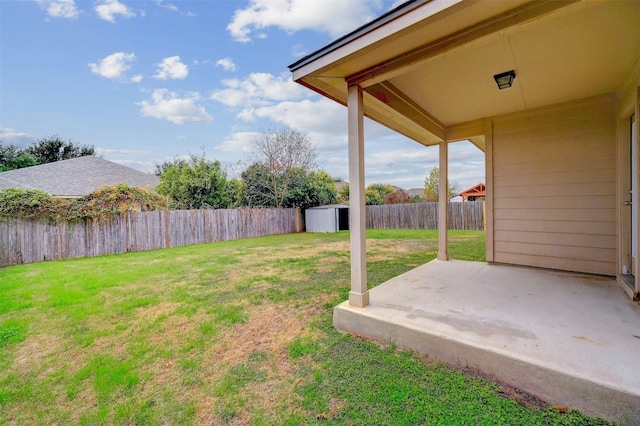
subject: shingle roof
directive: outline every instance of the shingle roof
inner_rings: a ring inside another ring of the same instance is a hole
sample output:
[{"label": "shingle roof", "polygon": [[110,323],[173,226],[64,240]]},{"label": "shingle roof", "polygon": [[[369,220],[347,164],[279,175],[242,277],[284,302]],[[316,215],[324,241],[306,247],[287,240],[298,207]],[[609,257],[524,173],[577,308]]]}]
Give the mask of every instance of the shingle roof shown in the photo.
[{"label": "shingle roof", "polygon": [[76,197],[83,196],[105,185],[116,185],[120,183],[124,183],[130,186],[139,187],[155,188],[161,180],[156,176],[141,172],[125,166],[92,156],[85,156],[76,158],[19,169],[0,173],[0,190],[7,188],[41,189],[53,196],[70,197]]}]

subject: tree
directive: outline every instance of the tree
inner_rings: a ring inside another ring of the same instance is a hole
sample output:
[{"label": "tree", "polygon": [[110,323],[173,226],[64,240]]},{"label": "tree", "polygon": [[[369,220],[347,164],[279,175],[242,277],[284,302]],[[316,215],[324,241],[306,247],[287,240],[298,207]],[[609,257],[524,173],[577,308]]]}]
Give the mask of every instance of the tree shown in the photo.
[{"label": "tree", "polygon": [[[282,207],[287,197],[293,179],[299,177],[300,173],[307,174],[316,167],[317,150],[306,134],[290,128],[283,129],[264,133],[254,140],[253,162],[250,168],[259,165],[261,170],[256,169],[252,170],[252,177],[264,177],[265,181],[254,184],[250,191],[263,191],[262,197],[252,192],[252,198],[270,200],[269,205],[278,208]],[[253,173],[259,171],[258,175]]]},{"label": "tree", "polygon": [[70,141],[66,142],[62,140],[59,136],[55,135],[54,136],[46,137],[34,143],[25,149],[25,152],[35,158],[38,164],[50,163],[84,156],[95,155],[95,148],[91,145],[77,145]]},{"label": "tree", "polygon": [[406,191],[402,190],[403,189],[399,189],[383,197],[383,204],[394,204],[411,203],[411,198]]},{"label": "tree", "polygon": [[228,208],[237,208],[242,206],[243,201],[242,197],[244,185],[242,180],[235,178],[227,181],[226,187],[226,191],[228,202]]},{"label": "tree", "polygon": [[4,145],[0,141],[0,172],[12,170],[37,165],[37,160],[32,156],[13,144],[8,145]]},{"label": "tree", "polygon": [[[334,181],[326,171],[318,170],[307,173],[302,168],[291,168],[289,175],[289,182],[285,199],[281,203],[280,208],[306,208],[338,202],[337,192]],[[251,207],[263,207],[276,208],[275,196],[271,191],[272,175],[267,167],[261,164],[253,164],[242,173],[242,204]],[[275,182],[281,187],[281,182]]]},{"label": "tree", "polygon": [[290,186],[287,198],[283,207],[296,208],[306,208],[337,203],[338,197],[334,179],[325,171],[321,170],[311,172],[307,174],[300,170],[298,170],[294,177]]},{"label": "tree", "polygon": [[324,205],[334,204],[338,202],[338,195],[336,187],[335,180],[331,177],[329,173],[323,170],[310,172],[307,181],[307,193],[309,196],[310,201],[308,206],[298,206],[301,207],[312,207]]},{"label": "tree", "polygon": [[207,161],[203,156],[190,155],[189,160],[175,160],[173,165],[166,167],[160,176],[161,182],[157,187],[158,193],[169,196],[173,199],[172,208],[183,209],[224,208],[228,207],[229,201],[228,199],[226,173],[222,168],[219,161]]},{"label": "tree", "polygon": [[[435,202],[439,201],[439,171],[438,167],[434,167],[429,173],[425,180],[425,186],[423,194],[425,201],[431,202]],[[448,200],[456,196],[458,191],[456,186],[450,183],[448,185]]]},{"label": "tree", "polygon": [[275,207],[275,200],[270,190],[271,180],[271,174],[267,167],[260,163],[251,164],[241,175],[242,187],[242,205],[249,207]]},{"label": "tree", "polygon": [[347,203],[349,200],[349,196],[350,188],[349,184],[345,184],[347,185],[342,185],[341,189],[338,192],[339,198],[339,202],[343,203]]},{"label": "tree", "polygon": [[382,205],[385,196],[394,192],[394,188],[390,185],[380,184],[370,184],[365,190],[365,205]]},{"label": "tree", "polygon": [[159,177],[167,170],[172,167],[180,167],[188,165],[188,160],[183,158],[177,157],[170,160],[166,160],[160,163],[156,163],[155,166],[154,174]]}]

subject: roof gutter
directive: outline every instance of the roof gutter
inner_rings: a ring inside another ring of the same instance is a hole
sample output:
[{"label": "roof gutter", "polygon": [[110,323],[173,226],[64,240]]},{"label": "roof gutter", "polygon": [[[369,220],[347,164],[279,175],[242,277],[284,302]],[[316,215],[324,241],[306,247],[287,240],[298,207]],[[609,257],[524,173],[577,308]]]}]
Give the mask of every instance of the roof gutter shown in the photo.
[{"label": "roof gutter", "polygon": [[364,25],[342,37],[341,37],[322,48],[304,57],[288,66],[289,70],[293,72],[318,59],[328,54],[337,50],[350,43],[354,40],[376,29],[385,25],[390,22],[420,6],[434,0],[410,0],[406,2]]}]

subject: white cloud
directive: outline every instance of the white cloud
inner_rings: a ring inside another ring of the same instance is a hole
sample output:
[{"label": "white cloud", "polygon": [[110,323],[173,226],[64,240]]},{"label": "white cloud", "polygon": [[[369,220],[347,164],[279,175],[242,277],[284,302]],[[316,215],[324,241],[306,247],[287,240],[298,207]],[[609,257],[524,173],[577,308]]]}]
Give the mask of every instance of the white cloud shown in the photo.
[{"label": "white cloud", "polygon": [[292,48],[292,52],[291,53],[293,57],[298,58],[304,57],[304,56],[308,54],[307,50],[303,45],[299,44],[295,44]]},{"label": "white cloud", "polygon": [[173,4],[169,3],[165,3],[161,0],[156,0],[154,1],[157,6],[167,9],[171,11],[177,12],[179,11],[178,7]]},{"label": "white cloud", "polygon": [[346,140],[347,130],[347,110],[341,105],[328,99],[323,98],[316,101],[308,100],[294,102],[288,101],[265,107],[260,107],[250,110],[245,110],[247,116],[258,118],[265,118],[313,135],[321,136],[324,141],[324,145],[328,147],[342,144]]},{"label": "white cloud", "polygon": [[252,151],[254,141],[261,134],[257,132],[235,132],[223,142],[217,146],[217,149],[223,151],[244,153],[247,154]]},{"label": "white cloud", "polygon": [[138,74],[139,75],[133,75],[135,76],[131,77],[131,81],[137,83],[141,82],[143,78],[143,76]]},{"label": "white cloud", "polygon": [[236,70],[236,66],[232,59],[227,57],[219,60],[216,62],[216,66],[222,67],[225,71],[234,71]]},{"label": "white cloud", "polygon": [[26,147],[37,140],[33,135],[23,132],[19,132],[12,128],[5,127],[0,125],[0,142],[5,145],[14,145],[22,148]]},{"label": "white cloud", "polygon": [[243,80],[237,79],[226,79],[221,82],[227,88],[216,91],[211,95],[212,99],[231,107],[237,107],[242,106],[249,107],[259,105],[269,105],[274,102],[295,99],[300,99],[306,97],[311,96],[311,92],[307,89],[291,80],[289,73],[284,73],[277,77],[267,73],[252,73]]},{"label": "white cloud", "polygon": [[[197,16],[196,14],[189,11],[185,12],[181,10],[180,9],[179,7],[172,3],[167,3],[162,0],[154,0],[154,2],[158,7],[166,9],[172,12],[174,12],[180,15],[181,16],[185,16],[190,17]],[[183,1],[182,0],[181,5],[182,7],[187,2]]]},{"label": "white cloud", "polygon": [[187,122],[210,122],[214,120],[206,111],[204,107],[197,105],[199,98],[198,94],[193,93],[181,98],[174,92],[170,92],[166,89],[155,89],[150,100],[146,100],[136,104],[140,106],[140,111],[142,115],[170,121],[176,124],[183,124]]},{"label": "white cloud", "polygon": [[248,6],[244,9],[239,9],[235,11],[232,21],[228,24],[227,29],[236,41],[247,42],[251,40],[252,32],[274,26],[291,33],[305,29],[324,32],[333,37],[342,35],[371,20],[375,15],[372,8],[381,8],[381,1],[361,0],[324,0],[320,1],[298,0],[251,0]]},{"label": "white cloud", "polygon": [[121,78],[126,71],[130,68],[130,63],[135,60],[135,55],[132,53],[116,52],[104,58],[98,63],[90,63],[89,66],[92,72],[105,78],[114,79]]},{"label": "white cloud", "polygon": [[164,58],[163,60],[158,66],[157,72],[154,76],[154,78],[163,80],[170,79],[183,79],[187,77],[189,72],[186,64],[182,63],[179,56],[175,56]]},{"label": "white cloud", "polygon": [[95,10],[100,18],[110,22],[115,23],[115,16],[120,15],[126,18],[136,17],[135,13],[130,10],[127,6],[117,0],[101,0],[103,1],[95,6]]},{"label": "white cloud", "polygon": [[96,147],[96,153],[100,155],[119,155],[117,154],[128,156],[147,156],[151,154],[151,152],[147,150],[120,149],[110,148],[104,148]]},{"label": "white cloud", "polygon": [[75,0],[37,0],[40,5],[45,8],[49,16],[57,18],[63,18],[72,19],[77,18],[79,13],[74,1]]},{"label": "white cloud", "polygon": [[416,148],[403,147],[390,150],[389,149],[372,152],[368,157],[367,162],[367,166],[379,169],[397,170],[397,165],[402,164],[406,166],[410,164],[416,164],[431,165],[431,168],[438,165],[438,151],[428,149],[415,143]]}]

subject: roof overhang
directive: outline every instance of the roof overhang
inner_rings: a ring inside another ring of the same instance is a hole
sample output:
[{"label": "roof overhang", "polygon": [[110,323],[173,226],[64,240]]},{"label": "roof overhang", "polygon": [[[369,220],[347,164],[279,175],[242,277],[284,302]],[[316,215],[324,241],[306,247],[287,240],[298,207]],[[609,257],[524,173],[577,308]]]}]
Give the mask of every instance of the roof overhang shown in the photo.
[{"label": "roof overhang", "polygon": [[[348,85],[357,84],[364,89],[364,112],[366,116],[425,145],[431,145],[446,141],[469,139],[483,150],[484,118],[619,91],[640,64],[640,1],[561,0],[547,1],[512,0],[507,1],[413,0],[407,3],[291,65],[294,80],[324,96],[346,105]],[[516,78],[511,88],[499,90],[492,76],[508,70],[515,70]]]}]

